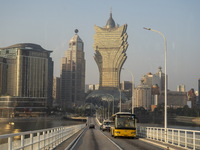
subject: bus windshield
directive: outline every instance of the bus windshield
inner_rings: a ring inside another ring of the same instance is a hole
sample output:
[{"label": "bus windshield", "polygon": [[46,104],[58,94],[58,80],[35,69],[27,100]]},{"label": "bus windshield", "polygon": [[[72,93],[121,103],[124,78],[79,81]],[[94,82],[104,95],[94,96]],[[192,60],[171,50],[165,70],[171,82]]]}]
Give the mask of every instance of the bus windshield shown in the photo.
[{"label": "bus windshield", "polygon": [[135,120],[134,116],[130,116],[129,114],[129,116],[125,115],[119,115],[116,117],[116,121],[115,124],[116,128],[124,128],[131,129],[135,128]]}]

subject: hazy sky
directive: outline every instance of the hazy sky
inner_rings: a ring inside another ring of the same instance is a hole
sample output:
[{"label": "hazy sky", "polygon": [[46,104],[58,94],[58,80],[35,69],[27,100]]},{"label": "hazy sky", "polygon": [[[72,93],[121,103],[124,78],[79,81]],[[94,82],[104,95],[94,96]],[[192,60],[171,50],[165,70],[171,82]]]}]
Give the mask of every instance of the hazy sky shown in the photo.
[{"label": "hazy sky", "polygon": [[[38,44],[48,50],[53,50],[52,57],[54,61],[54,76],[60,76],[60,65],[61,59],[68,48],[68,42],[74,35],[74,30],[79,29],[79,35],[84,42],[84,47],[86,63],[86,84],[93,84],[98,83],[99,77],[98,69],[96,63],[93,58],[94,54],[93,45],[94,25],[104,27],[109,17],[110,9],[112,7],[113,18],[118,25],[129,24],[127,29],[129,46],[127,50],[127,59],[123,67],[131,71],[134,76],[136,85],[140,84],[140,80],[143,75],[149,72],[156,73],[160,65],[164,69],[164,51],[163,38],[157,33],[150,31],[144,30],[143,27],[149,27],[153,29],[161,31],[167,39],[167,72],[169,80],[169,90],[176,90],[177,85],[182,84],[186,85],[186,90],[193,88],[197,91],[198,80],[200,77],[200,15],[200,0],[31,0],[0,0],[0,47],[4,47],[19,43],[33,43]],[[131,76],[129,72],[123,70],[121,74],[121,80],[131,80]]]}]

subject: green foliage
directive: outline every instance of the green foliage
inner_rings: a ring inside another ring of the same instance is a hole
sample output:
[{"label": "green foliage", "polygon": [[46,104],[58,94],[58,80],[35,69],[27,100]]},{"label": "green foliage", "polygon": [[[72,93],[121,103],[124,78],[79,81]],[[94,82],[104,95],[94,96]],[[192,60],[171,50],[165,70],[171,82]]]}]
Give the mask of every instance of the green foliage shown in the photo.
[{"label": "green foliage", "polygon": [[[163,123],[164,121],[164,104],[159,104],[154,110],[153,112],[149,111],[142,107],[135,108],[135,113],[138,118],[140,123]],[[196,117],[200,117],[200,108],[196,107],[197,108],[190,108],[186,105],[182,108],[172,108],[174,107],[167,108],[167,113],[168,119],[174,118],[172,117],[174,116],[181,116]]]}]

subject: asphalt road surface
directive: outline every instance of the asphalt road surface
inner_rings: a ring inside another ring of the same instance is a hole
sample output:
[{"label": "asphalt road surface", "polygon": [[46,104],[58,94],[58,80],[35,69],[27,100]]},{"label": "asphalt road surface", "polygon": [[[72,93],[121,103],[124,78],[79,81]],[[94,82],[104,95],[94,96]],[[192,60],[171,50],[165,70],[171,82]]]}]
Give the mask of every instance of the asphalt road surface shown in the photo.
[{"label": "asphalt road surface", "polygon": [[77,141],[77,142],[72,149],[75,150],[123,150],[162,150],[163,148],[144,142],[143,141],[138,139],[139,138],[134,139],[124,138],[116,138],[112,137],[110,133],[106,131],[102,132],[104,131],[99,130],[99,127],[95,120],[95,118],[89,118],[88,123],[88,127],[90,123],[94,123],[95,125],[95,129],[86,129],[84,133],[82,135]]}]

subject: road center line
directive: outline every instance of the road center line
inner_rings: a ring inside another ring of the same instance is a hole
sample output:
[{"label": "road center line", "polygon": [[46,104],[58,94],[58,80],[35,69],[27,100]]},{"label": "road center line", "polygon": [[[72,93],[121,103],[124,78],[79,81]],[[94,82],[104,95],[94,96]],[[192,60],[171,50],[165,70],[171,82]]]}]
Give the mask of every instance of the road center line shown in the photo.
[{"label": "road center line", "polygon": [[85,132],[86,132],[87,128],[85,128],[72,142],[68,145],[69,146],[64,149],[67,150],[73,150],[76,145],[81,137],[82,137]]}]

